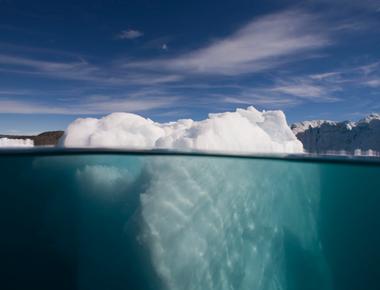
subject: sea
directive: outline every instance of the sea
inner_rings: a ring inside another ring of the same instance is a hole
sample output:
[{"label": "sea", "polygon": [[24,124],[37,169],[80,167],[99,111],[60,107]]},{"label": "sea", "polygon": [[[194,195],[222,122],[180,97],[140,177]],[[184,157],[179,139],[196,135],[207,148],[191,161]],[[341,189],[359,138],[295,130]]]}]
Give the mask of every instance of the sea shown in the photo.
[{"label": "sea", "polygon": [[363,157],[304,155],[247,155],[165,151],[136,151],[84,149],[36,149],[0,150],[0,289],[77,290],[188,290],[249,290],[339,290],[380,289],[380,157]]}]

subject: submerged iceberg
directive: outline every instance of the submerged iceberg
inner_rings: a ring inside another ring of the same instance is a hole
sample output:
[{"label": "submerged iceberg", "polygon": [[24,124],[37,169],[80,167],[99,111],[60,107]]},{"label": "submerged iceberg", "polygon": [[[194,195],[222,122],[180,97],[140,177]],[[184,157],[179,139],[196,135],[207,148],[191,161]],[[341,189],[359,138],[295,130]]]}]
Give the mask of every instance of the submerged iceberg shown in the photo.
[{"label": "submerged iceberg", "polygon": [[[169,164],[167,158],[151,159],[143,174],[150,178],[149,185],[141,195],[141,209],[143,241],[148,246],[155,272],[162,281],[164,289],[177,290],[192,290],[215,289],[221,290],[238,289],[277,290],[292,289],[293,275],[299,275],[296,269],[288,269],[288,264],[294,256],[288,252],[289,243],[296,241],[297,246],[313,254],[313,260],[305,260],[305,264],[312,263],[314,273],[305,271],[303,275],[308,275],[318,289],[328,289],[328,282],[326,278],[326,264],[319,243],[317,228],[317,214],[319,207],[319,175],[318,168],[307,166],[293,169],[292,175],[286,175],[290,165],[246,160],[213,159],[205,158],[173,158]],[[276,182],[268,173],[273,176],[284,176]],[[309,290],[311,281],[301,285]]]},{"label": "submerged iceberg", "polygon": [[158,123],[135,114],[127,113],[113,113],[100,119],[90,118],[84,118],[78,119],[68,126],[61,144],[66,147],[119,147],[129,149],[153,149],[157,148],[168,149],[194,150],[227,152],[248,153],[256,152],[265,153],[303,153],[303,147],[288,126],[283,111],[265,111],[261,112],[252,107],[245,109],[238,109],[234,112],[228,112],[209,115],[208,119],[197,121],[185,119],[167,123]]}]

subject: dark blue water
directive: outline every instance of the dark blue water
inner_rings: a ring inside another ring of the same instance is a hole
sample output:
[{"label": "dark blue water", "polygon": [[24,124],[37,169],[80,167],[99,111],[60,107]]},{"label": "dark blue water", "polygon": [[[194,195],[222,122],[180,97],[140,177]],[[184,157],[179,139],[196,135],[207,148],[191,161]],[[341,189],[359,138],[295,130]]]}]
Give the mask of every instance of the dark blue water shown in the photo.
[{"label": "dark blue water", "polygon": [[0,289],[78,289],[82,290],[151,289],[287,289],[292,290],[325,289],[345,290],[380,289],[380,232],[380,164],[375,160],[329,160],[306,158],[245,157],[101,152],[78,153],[46,152],[0,154]]}]

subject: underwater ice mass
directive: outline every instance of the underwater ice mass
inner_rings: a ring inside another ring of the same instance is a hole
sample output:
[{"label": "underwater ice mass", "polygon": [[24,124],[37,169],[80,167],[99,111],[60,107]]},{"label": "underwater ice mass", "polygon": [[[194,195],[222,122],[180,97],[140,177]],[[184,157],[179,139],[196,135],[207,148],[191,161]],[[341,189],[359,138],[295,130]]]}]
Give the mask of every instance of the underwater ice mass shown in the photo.
[{"label": "underwater ice mass", "polygon": [[[318,245],[317,223],[318,197],[319,183],[313,178],[301,180],[300,189],[308,182],[311,189],[307,195],[292,192],[296,176],[286,178],[280,183],[273,183],[266,175],[269,169],[274,176],[282,176],[286,174],[287,167],[266,165],[260,162],[256,165],[244,161],[236,163],[232,160],[219,161],[178,159],[168,164],[166,159],[157,159],[151,163],[146,170],[151,179],[149,186],[141,195],[142,218],[144,222],[143,239],[149,246],[153,265],[155,270],[167,289],[192,289],[196,290],[211,289],[225,290],[230,289],[253,289],[264,290],[287,289],[286,254],[284,247],[289,231],[296,236],[299,244],[313,253],[318,270],[325,271],[325,261]],[[318,175],[318,169],[305,167],[304,171],[313,176]],[[317,278],[320,286],[324,286],[324,276]]]},{"label": "underwater ice mass", "polygon": [[260,112],[253,107],[245,109],[238,109],[234,112],[229,112],[214,114],[209,114],[209,118],[201,121],[194,121],[190,119],[184,119],[168,123],[158,123],[135,114],[127,113],[113,113],[100,119],[90,118],[78,119],[68,126],[61,144],[66,147],[116,147],[130,149],[153,149],[157,148],[168,149],[214,151],[245,153],[259,152],[264,153],[303,153],[303,145],[295,136],[287,124],[283,111],[266,111]]}]

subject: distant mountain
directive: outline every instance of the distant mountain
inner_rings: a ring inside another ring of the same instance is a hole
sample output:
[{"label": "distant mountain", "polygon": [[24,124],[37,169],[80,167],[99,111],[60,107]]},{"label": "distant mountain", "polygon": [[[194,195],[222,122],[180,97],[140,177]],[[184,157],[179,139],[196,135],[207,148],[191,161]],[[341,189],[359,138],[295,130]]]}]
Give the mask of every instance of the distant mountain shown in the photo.
[{"label": "distant mountain", "polygon": [[34,146],[56,146],[59,140],[63,135],[65,131],[48,131],[50,132],[45,132],[38,135],[0,135],[0,138],[17,139],[28,139],[33,140],[34,144]]},{"label": "distant mountain", "polygon": [[372,114],[357,122],[348,121],[338,122],[322,120],[306,121],[293,124],[291,126],[292,131],[303,144],[306,151],[313,153],[324,153],[334,151],[345,151],[349,153],[353,153],[357,150],[367,151],[370,150],[380,152],[380,114]]}]

